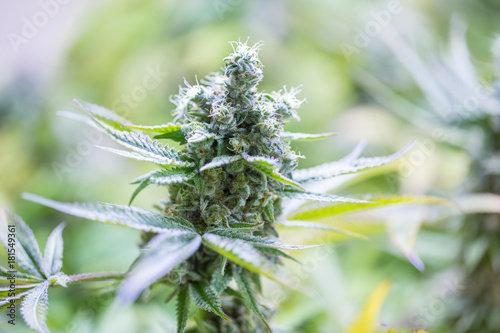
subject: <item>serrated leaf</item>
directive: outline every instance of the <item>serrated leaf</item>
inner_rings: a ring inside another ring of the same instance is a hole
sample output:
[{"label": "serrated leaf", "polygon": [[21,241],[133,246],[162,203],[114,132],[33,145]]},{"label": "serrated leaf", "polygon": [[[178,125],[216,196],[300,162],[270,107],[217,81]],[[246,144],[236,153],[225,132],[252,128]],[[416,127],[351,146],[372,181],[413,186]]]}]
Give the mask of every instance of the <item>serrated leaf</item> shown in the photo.
[{"label": "serrated leaf", "polygon": [[201,283],[196,282],[190,284],[190,288],[191,296],[196,305],[202,309],[208,311],[212,312],[228,321],[232,321],[223,311],[221,307],[221,303],[219,294],[215,290],[212,285]]},{"label": "serrated leaf", "polygon": [[211,279],[211,283],[214,288],[218,294],[220,294],[225,290],[232,279],[232,274],[224,271],[226,267],[227,262],[227,258],[223,256],[221,256],[222,260],[220,265],[214,272]]},{"label": "serrated leaf", "polygon": [[218,253],[226,257],[233,262],[255,273],[260,274],[280,282],[286,282],[286,277],[284,277],[278,272],[274,268],[275,265],[273,261],[269,260],[250,244],[242,240],[229,238],[210,233],[203,234],[203,244]]},{"label": "serrated leaf", "polygon": [[260,252],[266,255],[275,257],[279,258],[282,257],[293,261],[298,262],[297,260],[284,252],[280,250],[275,248],[265,247],[257,247],[256,249]]},{"label": "serrated leaf", "polygon": [[88,125],[100,131],[101,129],[98,125],[86,116],[81,114],[78,114],[73,112],[61,111],[57,111],[55,115],[60,116],[70,119],[79,121]]},{"label": "serrated leaf", "polygon": [[96,145],[96,147],[101,149],[124,157],[131,158],[136,160],[149,162],[154,163],[158,165],[166,167],[174,165],[172,164],[170,160],[158,159],[157,157],[153,157],[143,154],[132,151],[128,151],[117,149],[106,147]]},{"label": "serrated leaf", "polygon": [[317,134],[297,133],[287,132],[285,131],[280,133],[281,138],[288,138],[292,140],[299,140],[301,141],[306,140],[310,140],[321,139],[331,137],[336,135],[339,133],[332,132]]},{"label": "serrated leaf", "polygon": [[183,144],[187,143],[185,138],[186,134],[182,129],[182,125],[174,123],[165,124],[153,126],[127,125],[126,127],[142,131],[157,133],[160,133],[154,137],[157,139],[170,139],[179,143]]},{"label": "serrated leaf", "polygon": [[[43,281],[43,278],[24,273],[16,271],[15,270],[15,274],[16,284],[30,284],[39,282]],[[0,283],[10,283],[10,276],[12,275],[7,268],[0,266]]]},{"label": "serrated leaf", "polygon": [[250,279],[247,272],[244,270],[240,270],[242,271],[236,273],[234,277],[239,290],[241,295],[242,295],[244,304],[253,312],[259,317],[268,329],[272,332],[272,331],[265,319],[265,318],[260,310],[256,295],[251,283]]},{"label": "serrated leaf", "polygon": [[189,287],[185,286],[179,289],[177,300],[176,308],[177,324],[177,333],[183,333],[185,329],[189,315],[190,300]]},{"label": "serrated leaf", "polygon": [[15,248],[16,262],[28,272],[33,275],[39,278],[45,277],[42,265],[42,256],[36,239],[32,231],[21,218],[5,210],[4,211],[0,220],[0,240],[6,249],[8,249],[8,225],[15,225]]},{"label": "serrated leaf", "polygon": [[297,211],[290,214],[286,219],[293,220],[315,220],[334,216],[340,214],[351,213],[349,212],[378,208],[393,204],[431,204],[448,205],[452,204],[449,200],[441,198],[421,196],[422,197],[401,195],[378,195],[370,198],[370,200],[378,204],[377,206],[370,202],[362,203],[343,202],[331,204],[314,204],[303,206]]},{"label": "serrated leaf", "polygon": [[30,290],[19,293],[15,293],[17,294],[13,297],[9,297],[8,299],[4,299],[0,300],[0,312],[2,312],[9,308],[10,304],[12,304],[11,301],[12,300],[15,305],[21,303],[25,296],[26,296],[31,292],[31,288]]},{"label": "serrated leaf", "polygon": [[62,267],[63,247],[63,243],[62,232],[64,228],[64,223],[61,223],[53,230],[48,239],[46,244],[43,261],[43,265],[44,271],[47,277],[59,273]]},{"label": "serrated leaf", "polygon": [[415,141],[413,141],[401,150],[391,155],[383,157],[378,157],[353,159],[352,156],[355,156],[358,152],[359,148],[357,146],[352,153],[345,158],[339,161],[326,163],[312,168],[295,170],[292,174],[293,179],[302,183],[321,180],[345,174],[348,174],[362,171],[387,164],[401,156],[413,146]]},{"label": "serrated leaf", "polygon": [[65,203],[52,200],[28,193],[24,193],[23,198],[63,212],[72,215],[100,222],[124,226],[144,231],[155,232],[159,233],[174,229],[194,231],[194,227],[190,222],[179,217],[166,216],[146,210],[134,207],[102,203],[98,204],[92,203]]},{"label": "serrated leaf", "polygon": [[278,172],[278,165],[276,160],[265,157],[259,156],[252,156],[245,154],[241,154],[246,161],[248,165],[261,172],[267,176],[282,183],[286,184],[291,185],[298,188],[303,189],[301,185],[295,181],[283,175]]},{"label": "serrated leaf", "polygon": [[378,203],[369,201],[351,198],[331,194],[323,193],[317,193],[305,191],[300,191],[292,189],[286,189],[276,193],[284,197],[300,200],[311,200],[323,202],[346,202],[355,204],[360,203],[375,205]]},{"label": "serrated leaf", "polygon": [[222,155],[224,156],[220,156],[216,157],[210,162],[202,166],[199,170],[201,172],[206,170],[223,166],[242,159],[242,156],[240,155],[231,156],[227,155]]},{"label": "serrated leaf", "polygon": [[[134,151],[135,154],[117,151],[113,152],[120,152],[119,154],[144,160],[153,160],[156,164],[167,165],[190,166],[194,164],[189,161],[187,156],[171,147],[164,146],[154,141],[149,137],[126,129],[119,123],[107,117],[101,117],[94,111],[98,110],[105,109],[89,103],[81,102],[75,100],[75,102],[97,125],[115,141],[124,146]],[[112,111],[107,110],[111,115]]]},{"label": "serrated leaf", "polygon": [[364,235],[347,230],[323,224],[316,223],[308,221],[302,221],[294,220],[292,221],[280,221],[280,224],[278,224],[278,227],[282,226],[292,228],[304,228],[317,229],[335,232],[343,234],[349,236],[365,240],[369,240],[369,238]]},{"label": "serrated leaf", "polygon": [[178,183],[187,181],[195,176],[194,169],[190,168],[179,167],[177,168],[165,169],[161,169],[155,170],[151,172],[141,176],[132,181],[131,184],[135,184],[140,183],[147,179],[150,184],[163,185],[168,185],[174,183]]},{"label": "serrated leaf", "polygon": [[22,285],[18,285],[16,280],[16,284],[15,289],[12,289],[11,290],[10,286],[4,287],[0,287],[0,299],[13,299],[8,295],[13,293],[13,290],[16,295],[22,293],[24,293],[38,286],[41,283],[35,283]]},{"label": "serrated leaf", "polygon": [[21,304],[20,311],[24,320],[29,327],[34,330],[40,333],[49,333],[49,330],[46,324],[46,318],[48,311],[48,295],[47,291],[50,283],[47,281],[31,290],[24,298]]},{"label": "serrated leaf", "polygon": [[266,237],[257,236],[228,229],[217,228],[206,230],[211,233],[219,236],[242,241],[249,243],[252,245],[260,247],[265,247],[278,249],[282,249],[295,250],[312,248],[321,246],[323,245],[293,245],[281,243],[278,239],[273,239]]},{"label": "serrated leaf", "polygon": [[178,230],[173,230],[156,235],[148,244],[146,249],[135,263],[122,283],[118,292],[117,298],[127,304],[133,302],[139,295],[142,291],[153,283],[167,274],[175,267],[183,262],[193,255],[198,249],[201,243],[201,236],[193,232]]},{"label": "serrated leaf", "polygon": [[132,185],[138,183],[140,184],[134,192],[130,200],[129,205],[131,204],[133,200],[142,190],[148,186],[153,184],[162,186],[171,184],[175,183],[179,183],[187,181],[193,178],[196,174],[193,168],[188,168],[178,167],[180,168],[165,169],[161,169],[155,170],[147,174],[141,176],[132,181]]}]

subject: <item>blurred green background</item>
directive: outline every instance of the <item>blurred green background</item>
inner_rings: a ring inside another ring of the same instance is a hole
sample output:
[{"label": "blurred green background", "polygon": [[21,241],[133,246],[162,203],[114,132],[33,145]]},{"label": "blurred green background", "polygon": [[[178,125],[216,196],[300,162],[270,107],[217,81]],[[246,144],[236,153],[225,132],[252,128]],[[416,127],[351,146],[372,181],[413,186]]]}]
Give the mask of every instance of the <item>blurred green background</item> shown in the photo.
[{"label": "blurred green background", "polygon": [[[440,0],[431,1],[223,0],[188,1],[146,0],[60,1],[53,0],[28,3],[2,2],[0,30],[4,36],[0,44],[0,205],[16,212],[32,227],[42,247],[50,231],[61,221],[66,220],[64,272],[68,274],[102,271],[125,271],[137,255],[138,232],[73,218],[21,199],[21,192],[31,192],[62,201],[102,201],[126,204],[135,187],[127,183],[149,169],[148,165],[109,154],[93,146],[109,144],[104,136],[75,121],[55,116],[58,110],[77,111],[71,100],[75,97],[113,109],[136,124],[152,125],[172,121],[170,97],[185,78],[190,84],[222,66],[222,59],[232,50],[228,41],[249,39],[250,44],[263,40],[265,44],[260,54],[266,76],[259,89],[270,91],[302,84],[300,97],[308,100],[298,111],[303,121],[287,125],[289,130],[317,133],[335,131],[342,134],[326,141],[295,144],[296,149],[308,157],[299,166],[306,167],[342,157],[361,139],[368,139],[367,156],[393,153],[414,138],[423,140],[427,135],[371,101],[353,79],[353,71],[370,58],[363,56],[377,52],[375,39],[353,57],[347,57],[341,43],[352,44],[358,30],[373,19],[373,11],[386,10],[391,2],[401,9],[389,21],[407,30],[429,29],[438,41],[446,41],[451,16],[460,16],[468,25],[467,40],[477,63],[488,62],[491,39],[500,29],[500,3],[493,0],[464,1]],[[392,286],[379,318],[382,323],[400,328],[419,315],[422,326],[432,332],[450,332],[444,323],[447,310],[455,305],[456,297],[447,292],[456,287],[460,276],[454,273],[460,240],[456,235],[459,219],[451,219],[439,224],[426,226],[420,233],[417,248],[427,269],[420,273],[398,253],[385,236],[377,236],[372,242],[352,241],[331,245],[328,257],[316,261],[296,274],[319,295],[313,299],[284,290],[274,324],[295,332],[342,332],[356,318],[369,295],[380,282],[390,279]],[[55,332],[96,332],[100,326],[103,332],[171,332],[175,324],[173,306],[157,300],[149,305],[136,304],[129,315],[118,317],[105,314],[113,296],[95,292],[80,286],[50,290],[48,326]],[[415,194],[449,193],[458,189],[467,177],[469,160],[465,152],[437,143],[436,149],[409,175],[395,182],[385,177],[377,178],[357,189],[363,192],[401,192]],[[137,205],[148,209],[167,194],[163,188],[149,188],[135,200]],[[18,315],[16,327],[0,326],[0,332],[29,332]],[[298,255],[304,260],[315,255],[313,250]],[[51,14],[45,22],[40,12]],[[30,28],[26,22],[38,23]]]}]

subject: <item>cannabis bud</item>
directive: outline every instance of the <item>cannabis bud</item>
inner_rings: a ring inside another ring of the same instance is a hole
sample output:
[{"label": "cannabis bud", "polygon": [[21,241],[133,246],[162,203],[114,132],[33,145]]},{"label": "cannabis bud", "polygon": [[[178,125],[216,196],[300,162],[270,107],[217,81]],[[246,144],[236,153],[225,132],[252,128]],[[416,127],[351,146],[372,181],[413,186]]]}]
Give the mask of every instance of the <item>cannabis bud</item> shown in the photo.
[{"label": "cannabis bud", "polygon": [[[156,283],[174,285],[177,302],[178,332],[185,332],[191,301],[203,311],[195,317],[196,327],[188,330],[192,332],[262,332],[270,330],[267,320],[270,312],[259,304],[256,293],[260,291],[260,277],[265,276],[287,285],[288,278],[279,266],[283,258],[290,258],[283,250],[307,249],[312,245],[287,245],[279,240],[276,227],[310,228],[343,233],[350,236],[360,236],[352,232],[309,221],[362,208],[368,209],[377,205],[372,202],[305,190],[303,185],[342,175],[359,172],[386,164],[400,156],[409,146],[397,153],[386,157],[359,158],[365,143],[360,144],[344,159],[308,169],[296,170],[298,156],[290,147],[290,140],[308,140],[329,137],[335,133],[313,134],[284,132],[284,123],[291,118],[299,120],[296,110],[303,102],[297,98],[298,88],[268,93],[256,91],[258,84],[263,78],[262,65],[257,56],[261,42],[253,46],[238,42],[233,44],[234,52],[224,59],[225,66],[221,72],[212,73],[195,85],[186,84],[171,100],[176,106],[174,122],[155,126],[136,126],[105,108],[83,102],[75,101],[88,117],[68,115],[92,125],[129,150],[104,149],[123,156],[157,164],[159,168],[134,180],[138,185],[130,201],[148,185],[168,186],[169,198],[157,212],[117,204],[67,203],[59,202],[26,193],[25,198],[70,214],[101,222],[125,226],[143,231],[143,250],[123,279],[118,289],[118,300],[124,303],[134,302],[142,291]],[[168,139],[182,144],[181,151],[153,140]],[[397,197],[383,204],[396,203],[409,199]],[[319,201],[323,206],[307,205],[309,200]],[[292,203],[284,213],[283,204],[287,200]],[[228,284],[234,280],[237,290]],[[153,139],[142,132],[155,134]]]}]

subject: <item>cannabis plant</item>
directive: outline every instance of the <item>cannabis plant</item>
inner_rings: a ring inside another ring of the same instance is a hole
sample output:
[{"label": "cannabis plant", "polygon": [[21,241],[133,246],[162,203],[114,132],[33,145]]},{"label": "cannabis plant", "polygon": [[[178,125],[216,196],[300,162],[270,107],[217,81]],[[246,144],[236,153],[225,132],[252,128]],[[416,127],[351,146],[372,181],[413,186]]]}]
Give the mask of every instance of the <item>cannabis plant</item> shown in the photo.
[{"label": "cannabis plant", "polygon": [[[282,268],[282,261],[291,257],[283,250],[295,250],[313,247],[317,245],[291,245],[280,242],[276,227],[311,228],[357,236],[351,232],[312,221],[319,218],[399,202],[419,201],[408,197],[385,198],[380,204],[357,198],[349,198],[328,193],[307,191],[305,187],[312,183],[385,165],[403,154],[411,145],[390,156],[371,158],[359,158],[363,143],[342,160],[307,169],[296,169],[300,156],[289,147],[292,140],[308,140],[329,137],[334,133],[316,134],[291,133],[283,130],[287,120],[299,118],[296,111],[303,102],[296,97],[299,90],[295,88],[272,92],[259,92],[256,87],[263,78],[262,65],[258,58],[260,43],[253,46],[238,42],[233,44],[234,52],[224,59],[224,67],[193,86],[187,83],[171,100],[175,105],[173,122],[161,125],[147,126],[134,125],[106,108],[83,102],[75,101],[87,116],[65,113],[69,117],[88,123],[128,149],[102,148],[118,155],[156,164],[157,169],[139,177],[132,182],[137,185],[130,202],[150,184],[168,188],[168,199],[162,201],[160,210],[155,212],[130,206],[104,203],[65,203],[26,193],[24,198],[75,216],[136,229],[142,231],[140,255],[123,277],[102,273],[68,277],[60,272],[62,247],[61,226],[56,229],[54,238],[59,245],[51,245],[42,259],[31,232],[21,220],[10,215],[4,223],[16,226],[18,262],[30,275],[19,275],[15,285],[23,291],[13,297],[1,295],[4,308],[11,302],[22,302],[21,311],[28,325],[39,332],[48,332],[44,322],[49,287],[91,280],[120,280],[117,286],[117,301],[124,305],[134,302],[143,291],[155,284],[174,285],[177,305],[177,332],[264,332],[270,330],[268,319],[273,311],[260,305],[257,294],[261,292],[261,276],[295,287]],[[191,302],[199,309],[195,327],[190,327]],[[183,147],[179,150],[155,140],[173,140]],[[311,200],[320,202],[322,206],[306,204]],[[289,203],[286,215],[283,206],[284,202]],[[154,134],[154,140],[142,132]]]},{"label": "cannabis plant", "polygon": [[[489,194],[500,193],[500,80],[499,76],[481,78],[468,49],[465,37],[466,28],[464,24],[458,21],[452,21],[450,47],[446,53],[420,52],[424,48],[407,44],[402,37],[394,33],[390,42],[386,43],[387,47],[402,66],[412,77],[420,92],[420,98],[412,98],[405,92],[398,89],[402,85],[390,81],[393,77],[384,72],[385,81],[364,71],[359,72],[359,83],[379,101],[402,117],[429,133],[438,128],[447,135],[442,137],[445,143],[468,153],[471,160],[469,177],[455,196],[468,196],[469,202],[457,199],[458,204],[463,203],[462,210],[470,214],[465,217],[461,230],[462,246],[460,268],[464,276],[462,283],[465,289],[461,295],[460,308],[450,321],[454,328],[454,332],[500,332],[500,323],[498,312],[500,305],[500,297],[496,291],[500,290],[500,277],[498,269],[500,254],[500,197]],[[488,71],[497,74],[500,61],[500,38],[493,45],[494,65],[489,65]],[[474,196],[469,193],[477,193],[482,194]],[[394,69],[394,61],[389,65]]]}]

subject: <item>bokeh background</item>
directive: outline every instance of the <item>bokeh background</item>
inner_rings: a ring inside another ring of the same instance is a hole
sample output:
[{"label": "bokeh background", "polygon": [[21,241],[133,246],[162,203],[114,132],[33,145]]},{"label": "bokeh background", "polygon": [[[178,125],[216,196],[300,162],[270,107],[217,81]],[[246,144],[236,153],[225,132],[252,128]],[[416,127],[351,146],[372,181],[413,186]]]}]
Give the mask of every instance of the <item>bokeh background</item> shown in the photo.
[{"label": "bokeh background", "polygon": [[[306,167],[342,157],[361,139],[369,140],[365,156],[393,153],[412,139],[422,140],[431,139],[436,146],[402,178],[395,175],[378,177],[356,188],[358,192],[395,192],[446,196],[459,190],[468,177],[470,159],[465,151],[441,143],[417,126],[381,106],[366,92],[357,75],[360,68],[383,75],[385,70],[403,78],[410,96],[417,94],[394,59],[380,58],[380,35],[376,34],[352,54],[344,45],[354,45],[359,31],[375,20],[373,13],[390,12],[380,30],[396,29],[410,33],[426,30],[424,43],[437,52],[448,42],[450,23],[457,18],[467,26],[467,41],[475,63],[486,74],[491,74],[491,44],[500,27],[500,3],[494,0],[375,1],[315,0],[224,0],[184,1],[154,0],[50,1],[16,2],[1,0],[0,16],[0,205],[17,213],[32,227],[42,247],[50,231],[62,221],[66,221],[64,272],[68,274],[101,271],[125,272],[137,254],[138,232],[73,218],[21,199],[21,192],[31,192],[62,201],[100,201],[126,204],[135,187],[127,183],[149,169],[148,165],[109,154],[93,146],[110,144],[106,138],[82,124],[56,115],[58,110],[77,111],[71,100],[76,97],[115,110],[134,123],[149,125],[172,121],[170,97],[185,80],[192,83],[222,66],[222,59],[232,50],[228,41],[248,39],[250,44],[263,40],[265,44],[260,54],[266,77],[259,88],[269,91],[302,84],[300,97],[308,100],[298,111],[303,121],[287,125],[289,130],[316,133],[335,131],[342,135],[323,141],[295,144],[296,149],[308,157],[299,166]],[[380,314],[379,322],[395,327],[407,328],[415,323],[432,332],[450,332],[446,318],[459,301],[457,265],[460,248],[460,216],[425,226],[420,230],[416,248],[427,268],[420,273],[400,253],[384,234],[378,235],[370,242],[348,240],[331,244],[327,257],[302,268],[300,278],[320,296],[313,298],[285,291],[274,324],[292,332],[343,332],[356,319],[370,293],[384,280],[390,280],[391,288]],[[78,286],[50,290],[48,325],[57,332],[171,332],[175,324],[174,305],[160,300],[134,306],[128,315],[118,317],[106,311],[113,295]],[[149,209],[167,194],[163,188],[148,188],[136,200],[136,205]],[[16,328],[0,323],[0,332],[29,332],[18,315]],[[312,250],[298,255],[303,259],[315,255]],[[144,85],[153,77],[155,85]],[[0,250],[2,263],[6,255]]]}]

